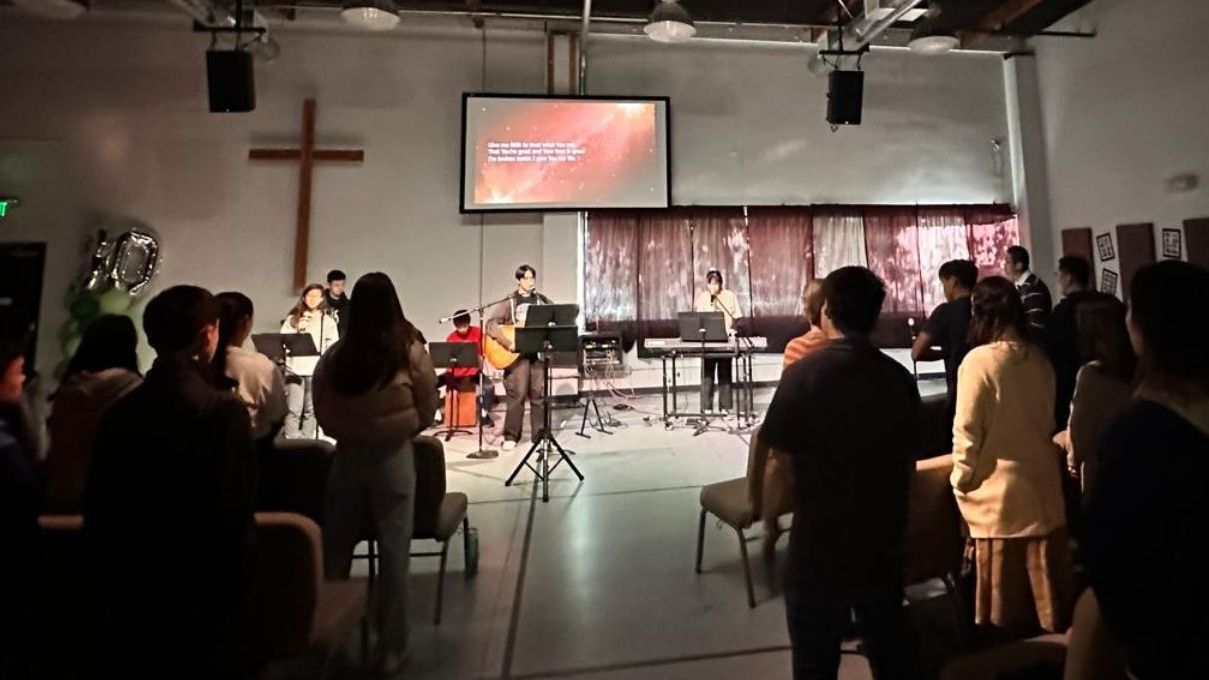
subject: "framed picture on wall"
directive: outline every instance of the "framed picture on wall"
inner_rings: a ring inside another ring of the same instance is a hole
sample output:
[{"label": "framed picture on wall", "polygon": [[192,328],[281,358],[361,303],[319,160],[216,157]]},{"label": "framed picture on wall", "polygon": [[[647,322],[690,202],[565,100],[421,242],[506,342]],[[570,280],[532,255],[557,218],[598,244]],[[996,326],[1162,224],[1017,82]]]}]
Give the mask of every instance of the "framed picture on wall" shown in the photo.
[{"label": "framed picture on wall", "polygon": [[1177,229],[1172,229],[1166,228],[1162,230],[1162,256],[1166,259],[1182,259],[1182,233]]},{"label": "framed picture on wall", "polygon": [[1106,294],[1115,295],[1117,291],[1118,279],[1118,273],[1112,270],[1104,269],[1102,273],[1101,288],[1101,292]]},{"label": "framed picture on wall", "polygon": [[1105,233],[1097,236],[1096,240],[1099,257],[1101,261],[1110,261],[1115,259],[1115,251],[1113,245],[1111,234]]}]

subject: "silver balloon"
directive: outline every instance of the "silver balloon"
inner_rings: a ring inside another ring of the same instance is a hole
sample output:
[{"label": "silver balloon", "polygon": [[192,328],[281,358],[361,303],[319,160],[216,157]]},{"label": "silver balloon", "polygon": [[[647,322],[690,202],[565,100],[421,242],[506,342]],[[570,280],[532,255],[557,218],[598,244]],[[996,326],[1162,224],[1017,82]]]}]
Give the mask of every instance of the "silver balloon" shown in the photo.
[{"label": "silver balloon", "polygon": [[82,282],[84,290],[95,290],[106,287],[108,283],[108,267],[114,244],[110,240],[106,231],[102,229],[97,232],[95,241],[92,245],[90,258],[87,267],[82,276]]},{"label": "silver balloon", "polygon": [[114,287],[135,296],[141,293],[151,282],[157,270],[159,259],[159,241],[154,232],[144,227],[136,227],[118,237],[115,241],[109,261],[109,277]]}]

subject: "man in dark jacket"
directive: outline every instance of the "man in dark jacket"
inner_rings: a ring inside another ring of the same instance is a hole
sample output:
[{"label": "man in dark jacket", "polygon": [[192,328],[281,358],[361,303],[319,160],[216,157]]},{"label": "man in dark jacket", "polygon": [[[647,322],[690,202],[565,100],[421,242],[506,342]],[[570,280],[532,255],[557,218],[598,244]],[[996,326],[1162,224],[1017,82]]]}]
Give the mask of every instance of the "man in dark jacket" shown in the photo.
[{"label": "man in dark jacket", "polygon": [[1052,307],[1052,297],[1046,284],[1034,273],[1030,270],[1030,255],[1026,249],[1018,245],[1008,248],[1004,263],[1005,276],[1015,284],[1020,295],[1025,310],[1029,340],[1038,345],[1044,347],[1047,328]]},{"label": "man in dark jacket", "polygon": [[348,328],[348,317],[349,300],[346,290],[347,275],[341,270],[336,269],[330,271],[327,276],[327,288],[325,292],[326,301],[329,307],[335,313],[339,337],[342,338],[346,336]]},{"label": "man in dark jacket", "polygon": [[208,367],[217,345],[219,307],[208,291],[191,286],[178,286],[162,292],[146,306],[143,328],[158,357],[141,385],[113,406],[103,418],[96,440],[85,495],[85,538],[93,563],[100,617],[97,664],[104,676],[132,678],[241,678],[249,674],[240,653],[244,601],[250,576],[256,456],[247,408],[210,384]]},{"label": "man in dark jacket", "polygon": [[1056,382],[1055,417],[1055,430],[1061,430],[1066,428],[1078,372],[1081,365],[1077,326],[1077,310],[1083,303],[1106,296],[1093,290],[1091,286],[1091,264],[1083,257],[1067,256],[1059,259],[1058,280],[1063,298],[1054,308],[1050,316],[1046,336],[1046,350],[1054,369]]}]

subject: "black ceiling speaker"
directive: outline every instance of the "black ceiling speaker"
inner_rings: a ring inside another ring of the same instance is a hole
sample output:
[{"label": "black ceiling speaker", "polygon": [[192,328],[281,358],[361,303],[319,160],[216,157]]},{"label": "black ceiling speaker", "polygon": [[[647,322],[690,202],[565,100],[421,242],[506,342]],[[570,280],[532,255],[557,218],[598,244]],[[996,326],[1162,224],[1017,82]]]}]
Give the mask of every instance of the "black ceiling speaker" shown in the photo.
[{"label": "black ceiling speaker", "polygon": [[827,121],[832,125],[860,125],[862,118],[864,73],[860,71],[846,71],[834,70],[829,75],[829,84],[827,114]]},{"label": "black ceiling speaker", "polygon": [[246,51],[228,50],[211,50],[206,52],[207,75],[210,112],[216,113],[249,112],[255,109],[255,88],[252,55]]}]

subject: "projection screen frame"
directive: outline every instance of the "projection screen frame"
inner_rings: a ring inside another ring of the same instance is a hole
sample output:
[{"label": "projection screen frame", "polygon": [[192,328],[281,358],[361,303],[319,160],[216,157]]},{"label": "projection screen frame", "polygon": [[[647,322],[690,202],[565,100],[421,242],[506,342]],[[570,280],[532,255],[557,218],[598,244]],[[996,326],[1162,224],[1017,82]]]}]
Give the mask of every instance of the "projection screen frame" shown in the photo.
[{"label": "projection screen frame", "polygon": [[[462,94],[461,142],[460,147],[459,214],[572,212],[593,210],[630,209],[651,209],[670,208],[675,205],[672,199],[672,129],[670,96],[641,96],[549,94],[480,92],[466,92]],[[467,143],[468,107],[471,98],[500,99],[582,101],[603,101],[661,102],[663,106],[663,118],[665,165],[666,206],[606,206],[598,205],[564,206],[545,208],[528,205],[521,207],[468,207],[466,198],[467,186]]]}]

